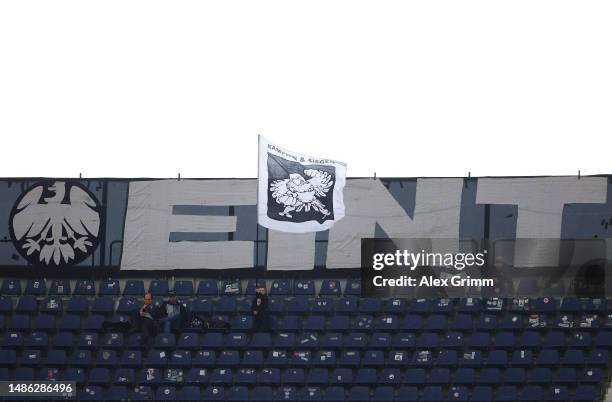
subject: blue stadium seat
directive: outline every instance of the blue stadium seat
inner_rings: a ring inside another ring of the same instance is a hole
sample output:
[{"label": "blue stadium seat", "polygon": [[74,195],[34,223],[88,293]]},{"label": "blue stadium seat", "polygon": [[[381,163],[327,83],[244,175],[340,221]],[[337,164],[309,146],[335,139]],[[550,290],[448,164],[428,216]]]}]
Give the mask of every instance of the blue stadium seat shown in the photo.
[{"label": "blue stadium seat", "polygon": [[244,352],[241,364],[245,366],[251,367],[256,366],[260,366],[264,364],[264,360],[263,351],[259,350],[248,350]]},{"label": "blue stadium seat", "polygon": [[82,324],[82,329],[86,331],[95,331],[99,332],[103,329],[102,325],[104,321],[104,316],[100,315],[94,315],[91,315],[84,320]]},{"label": "blue stadium seat", "polygon": [[358,402],[365,402],[370,401],[370,397],[369,388],[364,386],[355,386],[349,389],[349,391],[347,401]]},{"label": "blue stadium seat", "polygon": [[116,279],[108,279],[100,282],[99,287],[98,296],[120,296],[120,282]]},{"label": "blue stadium seat", "polygon": [[42,296],[46,295],[46,281],[43,279],[32,279],[28,280],[25,291],[24,295]]},{"label": "blue stadium seat", "polygon": [[311,312],[314,314],[321,314],[330,315],[334,313],[334,303],[332,298],[326,297],[319,297],[315,298],[311,304]]},{"label": "blue stadium seat", "polygon": [[570,349],[565,351],[561,360],[561,364],[565,366],[582,366],[584,363],[584,354],[582,350]]},{"label": "blue stadium seat", "polygon": [[78,335],[78,338],[76,344],[77,348],[82,349],[98,349],[98,334],[94,333],[83,332]]},{"label": "blue stadium seat", "polygon": [[371,385],[377,383],[377,372],[375,368],[366,368],[362,367],[357,370],[354,379],[355,383]]},{"label": "blue stadium seat", "polygon": [[118,365],[117,351],[113,350],[105,349],[106,350],[101,350],[97,353],[96,362],[96,366],[102,366],[106,367],[107,366],[114,367]]},{"label": "blue stadium seat", "polygon": [[174,285],[174,289],[178,297],[179,296],[192,297],[194,294],[194,290],[193,281],[189,280],[177,280]]},{"label": "blue stadium seat", "polygon": [[305,350],[299,350],[297,351],[293,351],[288,357],[288,364],[294,366],[310,366],[312,359],[312,352]]},{"label": "blue stadium seat", "polygon": [[518,396],[517,387],[512,385],[504,385],[496,389],[495,396],[495,401],[505,402],[516,401]]},{"label": "blue stadium seat", "polygon": [[320,388],[318,387],[305,387],[300,390],[299,400],[302,401],[306,402],[321,401],[322,399],[322,393]]},{"label": "blue stadium seat", "polygon": [[552,380],[552,373],[550,368],[540,367],[534,367],[531,371],[528,382],[536,384],[550,384]]},{"label": "blue stadium seat", "polygon": [[443,391],[442,387],[438,386],[426,386],[423,391],[423,394],[421,400],[425,402],[436,402],[444,400]]},{"label": "blue stadium seat", "polygon": [[79,315],[71,314],[64,314],[59,318],[57,328],[60,331],[79,331],[81,328],[81,318]]},{"label": "blue stadium seat", "polygon": [[136,380],[136,376],[134,373],[134,369],[128,368],[122,368],[117,369],[113,378],[113,384],[133,384]]},{"label": "blue stadium seat", "polygon": [[501,373],[499,368],[493,367],[486,367],[481,370],[477,382],[478,384],[482,384],[495,385],[501,382]]},{"label": "blue stadium seat", "polygon": [[88,296],[95,296],[95,291],[94,280],[80,279],[76,281],[76,282],[73,295]]},{"label": "blue stadium seat", "polygon": [[565,339],[565,334],[559,331],[551,331],[545,335],[542,341],[542,347],[547,348],[560,348],[564,347],[566,342]]},{"label": "blue stadium seat", "polygon": [[468,366],[477,367],[482,365],[483,357],[482,351],[478,350],[465,350],[461,356],[459,360],[459,364],[464,366]]},{"label": "blue stadium seat", "polygon": [[350,317],[345,315],[335,315],[331,316],[327,324],[327,330],[332,331],[339,331],[341,332],[348,331],[350,327]]},{"label": "blue stadium seat", "polygon": [[538,355],[536,362],[537,365],[542,366],[557,366],[559,363],[559,355],[557,350],[553,349],[542,349]]},{"label": "blue stadium seat", "polygon": [[574,396],[574,401],[593,401],[599,399],[600,395],[599,393],[595,391],[595,387],[591,385],[577,385]]},{"label": "blue stadium seat", "polygon": [[198,350],[195,355],[192,359],[192,364],[195,366],[214,366],[216,359],[216,353],[211,350]]},{"label": "blue stadium seat", "polygon": [[22,366],[39,366],[42,362],[42,356],[40,350],[28,349],[30,350],[24,350],[22,351],[20,359],[18,359],[18,364]]},{"label": "blue stadium seat", "polygon": [[164,400],[169,401],[176,400],[177,395],[175,387],[171,386],[163,386],[157,388],[156,394],[155,396],[156,400]]},{"label": "blue stadium seat", "polygon": [[561,384],[572,384],[577,382],[577,376],[575,368],[563,367],[559,367],[556,371],[555,382]]},{"label": "blue stadium seat", "polygon": [[20,313],[35,314],[38,310],[38,303],[35,295],[26,295],[21,297],[20,297],[15,308],[15,312]]},{"label": "blue stadium seat", "polygon": [[342,385],[353,384],[353,370],[349,368],[343,367],[338,367],[333,370],[330,376],[330,384]]},{"label": "blue stadium seat", "polygon": [[470,400],[476,402],[488,402],[493,401],[493,390],[491,386],[475,386],[472,390],[472,395]]},{"label": "blue stadium seat", "polygon": [[231,384],[233,381],[233,376],[232,369],[228,368],[216,368],[212,370],[209,380],[211,384]]},{"label": "blue stadium seat", "polygon": [[293,295],[315,296],[315,288],[313,280],[295,280],[293,286]]},{"label": "blue stadium seat", "polygon": [[257,383],[257,371],[253,368],[243,368],[238,370],[233,381],[237,384],[249,385]]},{"label": "blue stadium seat", "polygon": [[448,389],[447,401],[467,401],[468,399],[468,391],[466,387],[460,386],[453,386]]},{"label": "blue stadium seat", "polygon": [[179,390],[178,397],[177,399],[181,401],[198,401],[201,399],[200,396],[200,388],[196,386],[184,386]]},{"label": "blue stadium seat", "polygon": [[292,294],[292,290],[291,283],[289,280],[285,279],[282,279],[278,280],[274,280],[270,288],[270,295],[280,295],[285,296],[290,295]]},{"label": "blue stadium seat", "polygon": [[75,350],[71,355],[69,362],[71,366],[82,366],[84,367],[93,365],[92,352],[89,350]]},{"label": "blue stadium seat", "polygon": [[51,281],[51,286],[49,290],[49,296],[71,296],[71,290],[70,281],[67,279],[55,279]]},{"label": "blue stadium seat", "polygon": [[123,292],[123,296],[143,296],[145,292],[144,282],[141,280],[127,280],[124,286]]},{"label": "blue stadium seat", "polygon": [[103,400],[102,389],[100,386],[87,386],[82,389],[82,390],[78,392],[78,398],[81,400],[87,400],[85,401],[92,400]]},{"label": "blue stadium seat", "polygon": [[68,300],[65,311],[68,313],[81,314],[87,314],[89,310],[89,303],[85,296],[74,296]]},{"label": "blue stadium seat", "polygon": [[277,334],[277,336],[274,340],[274,342],[273,346],[276,348],[292,348],[295,344],[295,334],[286,332],[282,332]]},{"label": "blue stadium seat", "polygon": [[383,384],[392,385],[401,383],[401,374],[400,369],[392,368],[385,368],[380,371],[378,384]]},{"label": "blue stadium seat", "polygon": [[130,350],[128,349],[123,352],[121,359],[121,366],[132,367],[140,367],[142,364],[142,352],[139,350]]},{"label": "blue stadium seat", "polygon": [[471,331],[473,328],[473,319],[471,314],[463,314],[459,313],[455,315],[454,319],[449,322],[449,329],[459,331]]},{"label": "blue stadium seat", "polygon": [[551,388],[550,386],[546,399],[549,401],[565,401],[569,400],[569,395],[568,388],[565,386],[552,386]]},{"label": "blue stadium seat", "polygon": [[526,376],[525,369],[521,367],[511,367],[506,370],[504,379],[505,383],[510,384],[523,384],[526,380]]},{"label": "blue stadium seat", "polygon": [[342,334],[337,332],[325,332],[322,337],[319,344],[321,348],[332,348],[339,349],[344,345],[343,338]]},{"label": "blue stadium seat", "polygon": [[359,366],[361,362],[361,356],[359,351],[355,350],[343,350],[340,357],[338,361],[338,365],[345,366]]},{"label": "blue stadium seat", "polygon": [[17,331],[25,331],[30,330],[30,316],[25,314],[13,314],[10,318],[9,323],[8,321],[7,329]]},{"label": "blue stadium seat", "polygon": [[408,386],[403,386],[399,388],[395,401],[400,402],[408,402],[417,401],[418,399],[418,390],[416,387]]},{"label": "blue stadium seat", "polygon": [[26,348],[47,349],[49,341],[49,337],[46,332],[38,331],[32,331],[29,335],[25,337],[24,343],[24,347]]},{"label": "blue stadium seat", "polygon": [[406,370],[404,378],[404,383],[409,384],[415,384],[422,385],[427,381],[424,369],[420,368],[410,368]]},{"label": "blue stadium seat", "polygon": [[115,332],[105,333],[100,343],[104,348],[113,349],[120,349],[124,347],[125,338],[123,334]]},{"label": "blue stadium seat", "polygon": [[308,297],[303,295],[299,295],[292,298],[287,301],[286,306],[286,310],[288,314],[292,314],[301,315],[309,313],[310,309],[309,301]]},{"label": "blue stadium seat", "polygon": [[57,296],[49,296],[42,301],[40,307],[39,311],[42,313],[58,314],[63,312],[63,306],[62,299]]},{"label": "blue stadium seat", "polygon": [[337,296],[341,295],[342,291],[341,286],[339,280],[323,280],[321,286],[319,293],[320,296]]},{"label": "blue stadium seat", "polygon": [[[169,289],[170,291],[168,281],[164,280],[154,280],[150,282],[149,288],[149,292],[151,292],[153,296],[158,296],[165,297],[168,295]],[[191,296],[191,294],[190,294],[186,296]]]},{"label": "blue stadium seat", "polygon": [[108,368],[99,367],[95,367],[91,369],[89,376],[89,384],[98,385],[107,385],[110,381],[110,372]]},{"label": "blue stadium seat", "polygon": [[610,356],[608,350],[598,349],[592,349],[589,353],[585,360],[586,365],[599,366],[606,366],[610,364]]},{"label": "blue stadium seat", "polygon": [[2,287],[0,293],[3,295],[14,296],[18,296],[22,294],[21,282],[17,279],[4,279],[2,285]]},{"label": "blue stadium seat", "polygon": [[237,350],[229,350],[223,349],[225,350],[220,351],[216,363],[219,366],[236,366],[240,364],[240,358],[239,354]]},{"label": "blue stadium seat", "polygon": [[309,370],[306,380],[306,383],[313,385],[325,385],[329,383],[329,371],[327,368],[319,367],[314,367]]},{"label": "blue stadium seat", "polygon": [[61,377],[62,382],[63,381],[73,381],[77,383],[77,384],[84,383],[86,379],[86,373],[84,368],[77,368],[71,367],[73,368],[68,368],[66,369]]},{"label": "blue stadium seat", "polygon": [[273,392],[272,387],[268,386],[257,386],[252,389],[250,401],[267,402],[273,400]]},{"label": "blue stadium seat", "polygon": [[284,384],[293,385],[297,385],[305,383],[306,379],[305,377],[305,373],[303,368],[290,368],[283,370],[281,377],[281,382]]},{"label": "blue stadium seat", "polygon": [[128,390],[127,386],[119,385],[111,385],[106,392],[105,400],[112,401],[126,401],[128,398]]},{"label": "blue stadium seat", "polygon": [[[59,370],[60,369],[55,368],[51,368],[43,367],[42,369],[41,367],[39,374],[38,379],[46,381],[60,381]],[[3,378],[2,374],[2,370],[0,370],[0,381],[4,381],[8,380],[8,378],[2,379]]]},{"label": "blue stadium seat", "polygon": [[162,379],[162,374],[159,368],[148,367],[140,370],[139,373],[139,378],[138,382],[142,384],[155,385],[160,384]]},{"label": "blue stadium seat", "polygon": [[50,349],[47,353],[46,359],[45,361],[45,365],[51,367],[63,367],[67,366],[68,362],[66,350],[58,349]]},{"label": "blue stadium seat", "polygon": [[361,295],[361,280],[359,279],[348,279],[346,285],[344,293],[345,296],[355,296],[360,297]]},{"label": "blue stadium seat", "polygon": [[14,379],[17,381],[32,381],[36,379],[34,369],[30,367],[17,367],[15,370]]},{"label": "blue stadium seat", "polygon": [[134,401],[141,401],[154,400],[155,398],[155,394],[150,386],[140,385],[134,388],[131,395],[131,400]]},{"label": "blue stadium seat", "polygon": [[236,302],[236,298],[232,296],[222,296],[217,302],[214,309],[216,314],[234,314],[236,310],[237,303]]},{"label": "blue stadium seat", "polygon": [[372,400],[377,401],[386,402],[390,402],[394,400],[394,388],[390,386],[382,386],[374,388],[374,392],[373,395]]},{"label": "blue stadium seat", "polygon": [[2,348],[20,348],[23,344],[24,340],[23,333],[19,331],[7,331],[2,341]]},{"label": "blue stadium seat", "polygon": [[240,280],[238,279],[229,279],[223,281],[221,290],[221,294],[228,296],[237,296],[242,294],[242,285]]},{"label": "blue stadium seat", "polygon": [[32,327],[39,330],[44,331],[55,332],[55,316],[48,314],[40,314],[32,320]]},{"label": "blue stadium seat", "polygon": [[260,286],[265,287],[267,288],[266,281],[262,279],[254,280],[255,279],[252,279],[248,280],[247,285],[245,291],[245,295],[254,295],[255,293],[256,288]]},{"label": "blue stadium seat", "polygon": [[112,314],[114,310],[113,299],[107,296],[105,297],[99,297],[95,299],[91,305],[91,312],[95,314],[102,314],[106,315],[108,314]]},{"label": "blue stadium seat", "polygon": [[368,339],[365,333],[359,332],[350,332],[345,339],[345,347],[350,348],[363,348],[367,347]]},{"label": "blue stadium seat", "polygon": [[345,392],[344,388],[336,386],[330,386],[332,387],[327,387],[324,391],[324,395],[321,399],[325,401],[337,402],[341,402],[345,400]]},{"label": "blue stadium seat", "polygon": [[199,282],[197,290],[197,296],[218,296],[219,292],[218,289],[218,285],[216,280],[208,279],[204,279]]}]

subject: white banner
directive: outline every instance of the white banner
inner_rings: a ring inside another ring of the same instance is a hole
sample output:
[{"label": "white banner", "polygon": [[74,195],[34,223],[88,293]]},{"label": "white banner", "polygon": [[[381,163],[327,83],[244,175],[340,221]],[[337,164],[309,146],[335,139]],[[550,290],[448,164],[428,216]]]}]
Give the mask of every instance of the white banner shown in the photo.
[{"label": "white banner", "polygon": [[273,144],[259,136],[258,207],[258,224],[273,230],[294,233],[303,233],[320,231],[329,229],[345,215],[343,192],[346,180],[346,164],[338,161],[308,156],[287,150]]}]

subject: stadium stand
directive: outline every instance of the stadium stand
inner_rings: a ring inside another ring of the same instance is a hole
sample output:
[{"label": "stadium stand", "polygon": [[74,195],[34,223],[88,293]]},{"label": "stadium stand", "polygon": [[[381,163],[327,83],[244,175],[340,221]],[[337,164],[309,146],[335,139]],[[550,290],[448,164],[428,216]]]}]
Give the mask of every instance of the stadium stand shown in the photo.
[{"label": "stadium stand", "polygon": [[[520,300],[516,299],[372,299],[359,297],[359,281],[268,279],[273,326],[268,332],[253,332],[250,310],[254,280],[230,284],[212,279],[149,280],[70,281],[65,279],[29,280],[6,279],[2,281],[0,304],[2,331],[0,358],[0,380],[72,380],[78,383],[78,400],[166,400],[303,401],[600,401],[609,385],[612,342],[612,307],[609,300],[568,298]],[[159,334],[150,350],[142,348],[135,333],[103,330],[103,321],[131,313],[145,289],[160,297],[170,288],[175,288],[184,306],[203,317],[226,317],[232,329],[212,328],[204,331],[188,328],[177,334]]]}]

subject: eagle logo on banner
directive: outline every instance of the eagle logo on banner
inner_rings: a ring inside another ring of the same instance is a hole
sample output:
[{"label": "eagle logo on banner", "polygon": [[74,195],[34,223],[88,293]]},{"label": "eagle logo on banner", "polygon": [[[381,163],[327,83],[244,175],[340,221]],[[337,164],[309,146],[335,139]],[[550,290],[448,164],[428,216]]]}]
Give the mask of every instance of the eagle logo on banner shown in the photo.
[{"label": "eagle logo on banner", "polygon": [[270,229],[293,233],[305,233],[326,230],[344,216],[343,190],[346,179],[346,167],[344,163],[332,160],[312,157],[285,150],[260,137],[258,201],[258,223]]},{"label": "eagle logo on banner", "polygon": [[277,214],[291,218],[290,212],[294,211],[299,212],[303,211],[308,212],[312,209],[320,213],[325,217],[331,214],[321,201],[316,197],[324,197],[334,183],[331,176],[326,172],[313,169],[307,169],[303,172],[311,178],[307,180],[301,175],[296,173],[289,174],[289,178],[282,180],[277,180],[272,183],[270,190],[277,203],[281,204],[285,207],[283,211]]},{"label": "eagle logo on banner", "polygon": [[13,242],[20,254],[33,265],[53,266],[57,267],[77,264],[89,256],[97,246],[101,227],[100,206],[95,198],[87,188],[75,181],[50,181],[36,184],[22,195],[17,201],[11,212],[10,223],[10,231]]}]

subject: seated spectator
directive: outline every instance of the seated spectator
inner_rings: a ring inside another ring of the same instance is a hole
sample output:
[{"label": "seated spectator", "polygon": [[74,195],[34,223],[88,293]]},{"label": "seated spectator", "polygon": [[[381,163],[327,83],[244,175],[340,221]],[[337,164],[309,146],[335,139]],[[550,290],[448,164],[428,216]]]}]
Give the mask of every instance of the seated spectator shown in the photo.
[{"label": "seated spectator", "polygon": [[269,324],[268,301],[267,290],[264,286],[260,286],[256,288],[256,293],[252,303],[252,307],[251,308],[254,321],[254,325],[253,327],[255,331],[264,331],[269,330]]},{"label": "seated spectator", "polygon": [[148,292],[144,294],[144,302],[142,307],[136,311],[132,321],[135,328],[141,332],[142,336],[140,341],[142,346],[151,347],[157,334],[159,326],[157,320],[159,313],[158,309],[152,304],[153,298],[152,293]]},{"label": "seated spectator", "polygon": [[178,302],[175,291],[171,289],[168,293],[168,300],[164,302],[159,311],[159,321],[163,326],[164,333],[169,333],[172,331],[179,331],[184,325],[184,323],[187,318],[187,312],[184,306]]}]

